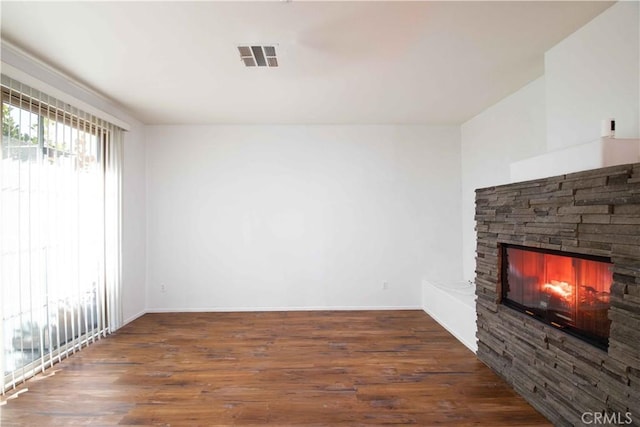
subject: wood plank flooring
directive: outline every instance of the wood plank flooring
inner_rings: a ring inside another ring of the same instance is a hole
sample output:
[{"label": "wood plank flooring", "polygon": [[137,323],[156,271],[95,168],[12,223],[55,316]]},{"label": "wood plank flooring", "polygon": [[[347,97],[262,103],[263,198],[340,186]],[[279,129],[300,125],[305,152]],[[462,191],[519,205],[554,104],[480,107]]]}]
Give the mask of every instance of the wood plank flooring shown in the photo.
[{"label": "wood plank flooring", "polygon": [[467,349],[422,311],[321,311],[315,312],[189,313],[148,314],[125,326],[115,334],[85,349],[52,368],[46,378],[35,378],[24,385],[28,390],[0,407],[1,426],[124,425],[340,425],[371,425],[394,424],[477,426],[537,426],[550,424]]}]

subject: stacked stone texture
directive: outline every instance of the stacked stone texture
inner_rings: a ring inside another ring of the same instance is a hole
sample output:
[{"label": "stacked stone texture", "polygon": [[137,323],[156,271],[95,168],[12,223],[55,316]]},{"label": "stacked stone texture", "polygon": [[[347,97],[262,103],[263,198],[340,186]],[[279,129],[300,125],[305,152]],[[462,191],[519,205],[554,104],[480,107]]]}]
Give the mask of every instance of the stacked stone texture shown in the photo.
[{"label": "stacked stone texture", "polygon": [[[598,412],[621,417],[623,425],[640,425],[640,163],[606,168],[476,190],[476,216],[477,246],[476,273],[478,357],[500,375],[537,409],[556,425],[584,425],[584,412]],[[500,245],[504,243],[607,257],[614,262],[609,314],[611,325],[608,350],[602,350],[500,303]]]}]

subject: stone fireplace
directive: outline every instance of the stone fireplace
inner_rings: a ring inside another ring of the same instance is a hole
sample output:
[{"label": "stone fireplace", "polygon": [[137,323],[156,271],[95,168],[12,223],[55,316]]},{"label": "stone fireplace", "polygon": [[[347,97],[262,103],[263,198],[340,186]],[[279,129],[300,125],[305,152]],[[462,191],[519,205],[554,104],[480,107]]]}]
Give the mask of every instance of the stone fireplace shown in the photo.
[{"label": "stone fireplace", "polygon": [[640,163],[604,168],[476,190],[476,214],[477,246],[476,273],[478,357],[500,375],[537,409],[556,425],[598,424],[598,420],[615,425],[640,425]]}]

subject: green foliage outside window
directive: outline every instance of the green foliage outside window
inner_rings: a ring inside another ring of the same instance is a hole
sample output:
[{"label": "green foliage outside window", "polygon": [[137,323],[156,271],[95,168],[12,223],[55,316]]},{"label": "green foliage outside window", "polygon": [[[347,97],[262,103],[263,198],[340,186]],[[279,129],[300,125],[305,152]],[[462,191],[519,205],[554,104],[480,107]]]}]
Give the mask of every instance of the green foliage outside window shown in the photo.
[{"label": "green foliage outside window", "polygon": [[28,133],[22,132],[20,124],[15,121],[14,117],[11,116],[11,111],[12,107],[3,103],[2,106],[2,136],[11,138],[9,139],[27,142],[37,145],[38,143],[37,128],[37,124],[33,124],[31,128],[33,136]]}]

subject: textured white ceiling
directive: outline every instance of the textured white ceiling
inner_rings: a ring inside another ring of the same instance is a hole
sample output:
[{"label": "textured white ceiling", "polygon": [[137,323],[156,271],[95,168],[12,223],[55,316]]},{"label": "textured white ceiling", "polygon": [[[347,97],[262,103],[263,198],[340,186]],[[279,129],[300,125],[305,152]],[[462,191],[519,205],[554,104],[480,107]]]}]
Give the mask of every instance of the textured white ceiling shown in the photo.
[{"label": "textured white ceiling", "polygon": [[[343,123],[348,124],[451,124],[465,121],[543,73],[544,52],[610,6],[611,2],[336,2],[1,2],[3,38],[120,104],[146,124],[274,123],[289,124]],[[280,68],[244,68],[236,46],[250,43],[277,44]]]}]

